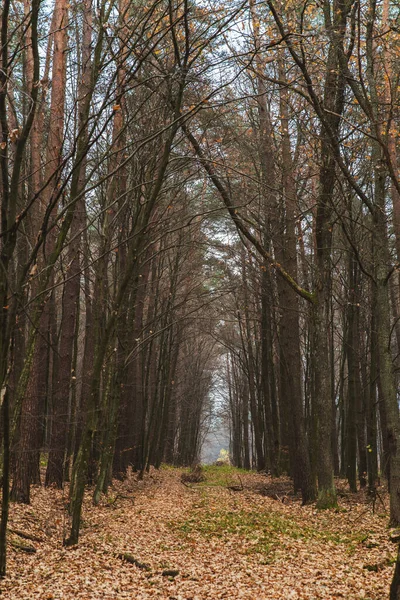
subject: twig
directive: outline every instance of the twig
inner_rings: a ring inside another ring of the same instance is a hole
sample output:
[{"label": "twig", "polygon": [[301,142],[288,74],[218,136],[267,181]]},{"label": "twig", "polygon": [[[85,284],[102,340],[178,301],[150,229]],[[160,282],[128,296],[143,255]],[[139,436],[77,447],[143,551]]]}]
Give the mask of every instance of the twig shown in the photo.
[{"label": "twig", "polygon": [[121,553],[117,555],[118,558],[136,566],[137,567],[142,570],[149,571],[151,570],[150,566],[135,559],[131,554],[127,553]]},{"label": "twig", "polygon": [[243,484],[242,479],[241,479],[239,474],[237,474],[237,476],[240,482],[240,486],[236,485],[227,486],[229,490],[234,491],[243,491],[244,487]]},{"label": "twig", "polygon": [[20,550],[24,552],[32,554],[37,552],[35,551],[37,551],[35,547],[22,544],[17,542],[13,540],[10,540],[9,542],[11,546],[18,550]]},{"label": "twig", "polygon": [[8,531],[24,539],[26,539],[40,543],[43,542],[43,539],[39,537],[32,534],[23,532],[24,531],[9,528]]}]

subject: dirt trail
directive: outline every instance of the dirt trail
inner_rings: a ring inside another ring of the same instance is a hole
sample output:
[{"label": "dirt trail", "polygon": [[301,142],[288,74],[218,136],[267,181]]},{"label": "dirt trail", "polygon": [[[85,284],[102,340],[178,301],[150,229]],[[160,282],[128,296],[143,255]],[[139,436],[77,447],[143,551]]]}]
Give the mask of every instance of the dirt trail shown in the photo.
[{"label": "dirt trail", "polygon": [[261,475],[240,475],[244,486],[243,491],[232,492],[224,485],[238,477],[233,473],[210,471],[206,483],[187,487],[180,482],[180,471],[167,469],[150,475],[145,482],[135,482],[133,477],[115,487],[99,507],[93,508],[87,495],[80,546],[66,549],[62,547],[63,532],[68,526],[63,493],[53,490],[35,488],[31,506],[12,506],[11,530],[28,532],[43,541],[22,540],[15,532],[9,535],[10,543],[22,542],[36,548],[36,554],[27,554],[10,545],[9,575],[0,585],[2,598],[13,600],[37,599],[46,600],[77,599],[95,600],[160,598],[169,600],[238,599],[330,600],[339,599],[383,600],[388,597],[395,548],[388,542],[387,517],[382,506],[377,506],[377,514],[364,502],[361,494],[346,498],[338,511],[317,512],[314,507],[302,507],[296,498],[277,495],[276,499],[260,495],[259,490],[269,481]]}]

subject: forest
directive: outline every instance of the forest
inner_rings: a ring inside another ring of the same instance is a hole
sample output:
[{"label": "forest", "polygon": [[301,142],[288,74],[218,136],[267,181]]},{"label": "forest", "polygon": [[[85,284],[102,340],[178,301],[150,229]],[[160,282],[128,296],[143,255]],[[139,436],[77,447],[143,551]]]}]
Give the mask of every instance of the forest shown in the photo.
[{"label": "forest", "polygon": [[[282,535],[322,544],[342,543],[344,532],[318,538],[317,528],[332,528],[347,510],[355,523],[345,537],[379,555],[379,545],[366,541],[374,530],[385,548],[372,567],[386,578],[379,590],[312,591],[254,589],[240,595],[234,584],[220,597],[214,589],[154,591],[154,598],[351,598],[400,600],[400,469],[400,156],[400,4],[392,0],[1,0],[0,89],[0,460],[1,479],[0,574],[10,598],[151,598],[151,591],[124,596],[121,592],[71,592],[12,591],[10,582],[28,559],[11,535],[28,527],[23,519],[62,503],[62,524],[54,535],[61,553],[87,543],[89,523],[109,527],[99,520],[108,506],[129,505],[129,492],[142,501],[148,530],[162,506],[152,513],[142,494],[162,494],[163,484],[171,515],[191,498],[208,492],[210,507],[234,503],[218,522],[218,536],[250,531],[256,522],[264,550],[252,549],[257,556]],[[205,441],[222,429],[229,438],[229,456],[221,471],[199,467]],[[211,536],[211,507],[203,519],[189,519],[181,527]],[[273,525],[255,493],[255,489],[282,505]],[[142,574],[135,586],[148,586],[144,564],[121,550],[119,554]],[[270,556],[253,568],[263,578],[275,559]],[[358,526],[367,532],[358,543],[351,537]],[[179,572],[165,577],[172,585]]]}]

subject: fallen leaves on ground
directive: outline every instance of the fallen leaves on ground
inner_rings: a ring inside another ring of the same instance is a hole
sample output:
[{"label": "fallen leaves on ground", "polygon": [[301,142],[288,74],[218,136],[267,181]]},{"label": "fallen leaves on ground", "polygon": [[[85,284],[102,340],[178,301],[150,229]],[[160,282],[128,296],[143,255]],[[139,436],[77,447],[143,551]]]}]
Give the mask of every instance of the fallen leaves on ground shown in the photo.
[{"label": "fallen leaves on ground", "polygon": [[[374,514],[365,494],[350,495],[344,489],[338,510],[317,511],[315,506],[301,506],[300,499],[288,493],[263,495],[279,483],[259,474],[235,472],[232,468],[208,469],[206,481],[197,485],[182,485],[180,469],[153,471],[142,483],[130,475],[124,483],[117,482],[97,508],[92,506],[89,491],[86,498],[79,546],[68,548],[62,546],[62,538],[68,534],[67,493],[52,489],[34,488],[31,506],[11,505],[8,575],[0,584],[1,596],[10,600],[117,599],[142,600],[152,598],[171,600],[235,599],[334,600],[382,600],[388,597],[396,547],[388,541],[388,515],[385,509],[388,503],[383,494]],[[37,552],[29,554],[18,549],[18,530],[33,536],[28,542]],[[244,490],[234,492],[228,488],[238,478]],[[279,481],[290,490],[287,480]]]}]

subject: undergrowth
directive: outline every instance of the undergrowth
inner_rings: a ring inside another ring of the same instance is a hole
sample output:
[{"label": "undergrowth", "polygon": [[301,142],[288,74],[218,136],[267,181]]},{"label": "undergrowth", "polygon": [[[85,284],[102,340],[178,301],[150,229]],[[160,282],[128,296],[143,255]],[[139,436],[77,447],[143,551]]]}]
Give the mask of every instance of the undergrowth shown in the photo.
[{"label": "undergrowth", "polygon": [[346,545],[347,554],[353,554],[359,545],[368,537],[368,533],[361,531],[356,532],[342,531],[327,528],[326,523],[320,528],[304,524],[290,514],[284,514],[269,510],[263,511],[250,510],[215,505],[215,500],[212,496],[213,492],[206,489],[218,487],[226,488],[233,484],[237,484],[242,481],[241,477],[249,472],[229,465],[205,465],[203,469],[206,481],[193,485],[201,494],[193,505],[193,511],[182,521],[169,523],[169,527],[185,538],[199,534],[207,539],[218,538],[225,540],[229,538],[241,546],[241,552],[246,554],[257,553],[264,555],[264,560],[270,562],[274,560],[275,553],[290,540],[311,541]]},{"label": "undergrowth", "polygon": [[351,548],[361,542],[363,537],[360,533],[348,535],[328,530],[320,530],[300,525],[295,519],[272,512],[261,513],[256,511],[215,509],[205,508],[198,510],[179,524],[170,524],[184,536],[189,536],[193,533],[197,533],[207,538],[217,537],[222,538],[229,536],[238,536],[243,544],[246,553],[252,552],[269,553],[284,543],[286,538],[306,541],[313,540],[327,543],[346,544]]}]

